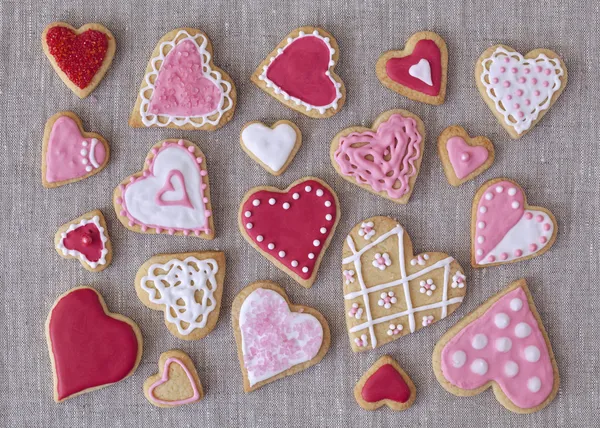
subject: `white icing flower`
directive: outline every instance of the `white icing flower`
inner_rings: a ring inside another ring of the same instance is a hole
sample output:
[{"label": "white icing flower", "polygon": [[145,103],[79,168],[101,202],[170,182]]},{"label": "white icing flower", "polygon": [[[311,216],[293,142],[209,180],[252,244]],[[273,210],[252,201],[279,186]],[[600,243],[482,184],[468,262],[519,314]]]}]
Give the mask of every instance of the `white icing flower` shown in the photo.
[{"label": "white icing flower", "polygon": [[428,326],[432,324],[434,320],[434,317],[431,315],[427,315],[429,316],[423,316],[422,319],[422,326]]},{"label": "white icing flower", "polygon": [[363,313],[363,309],[361,308],[360,307],[358,303],[353,303],[350,310],[349,309],[348,315],[350,318],[354,318],[358,320],[361,319]]},{"label": "white icing flower", "polygon": [[391,292],[384,292],[380,294],[380,298],[378,301],[378,305],[383,307],[386,309],[390,309],[392,304],[394,304],[397,302],[397,298],[395,296],[394,292],[390,291]]},{"label": "white icing flower", "polygon": [[452,279],[451,288],[464,288],[465,286],[465,281],[466,277],[459,271],[458,271],[453,275]]},{"label": "white icing flower", "polygon": [[376,232],[374,228],[374,223],[372,222],[363,222],[360,229],[358,233],[360,237],[361,235],[366,240],[368,240],[375,235]]},{"label": "white icing flower", "polygon": [[398,335],[403,330],[403,326],[400,324],[396,325],[392,324],[390,324],[388,328],[387,335],[389,336]]},{"label": "white icing flower", "polygon": [[355,338],[354,340],[357,346],[359,347],[363,347],[367,346],[368,343],[367,336],[368,335],[364,334],[359,338]]},{"label": "white icing flower", "polygon": [[427,254],[422,254],[424,255],[419,255],[419,256],[411,260],[410,263],[413,267],[414,266],[418,264],[422,266],[426,264],[426,260],[427,262],[429,259],[429,255]]},{"label": "white icing flower", "polygon": [[420,284],[420,290],[419,288],[420,293],[425,294],[430,297],[436,289],[437,288],[432,279],[427,279],[426,281],[421,279]]},{"label": "white icing flower", "polygon": [[385,270],[386,268],[387,267],[391,265],[391,260],[389,254],[387,253],[379,254],[381,253],[376,253],[373,262],[372,261],[373,266],[381,270]]},{"label": "white icing flower", "polygon": [[354,282],[355,281],[354,276],[355,273],[354,270],[344,270],[343,273],[343,277],[344,275],[346,285],[347,285]]}]

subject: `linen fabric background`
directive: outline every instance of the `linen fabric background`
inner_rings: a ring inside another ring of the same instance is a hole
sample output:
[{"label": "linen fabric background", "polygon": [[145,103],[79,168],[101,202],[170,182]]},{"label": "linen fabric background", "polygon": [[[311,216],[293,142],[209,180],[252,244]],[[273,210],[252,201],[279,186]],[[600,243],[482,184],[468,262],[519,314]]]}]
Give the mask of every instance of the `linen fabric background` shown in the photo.
[{"label": "linen fabric background", "polygon": [[[1,0],[0,5],[0,127],[1,133],[0,180],[0,297],[0,373],[0,426],[126,427],[241,426],[249,427],[328,426],[597,426],[597,411],[600,407],[598,282],[599,142],[599,5],[591,1],[402,1],[376,2],[340,0],[250,1],[63,1]],[[407,228],[417,252],[440,250],[455,256],[467,272],[468,293],[462,306],[444,321],[378,349],[356,355],[351,352],[346,331],[340,267],[342,242],[353,225],[373,215],[390,215]],[[514,280],[525,277],[552,343],[561,376],[560,392],[546,409],[531,415],[517,415],[503,409],[490,390],[471,398],[454,397],[439,386],[431,367],[432,350],[439,337],[457,321]],[[52,401],[52,376],[44,332],[46,314],[57,296],[77,285],[91,285],[103,294],[110,310],[127,315],[138,323],[144,335],[144,358],[134,375],[119,384],[57,404]],[[217,132],[129,128],[127,123],[149,56],[158,40],[171,29],[187,26],[203,29],[213,41],[215,63],[233,76],[239,99],[233,120]],[[324,179],[337,191],[341,204],[341,220],[313,288],[305,290],[263,258],[240,237],[236,217],[241,197],[251,186],[272,185],[283,188],[300,177],[312,175]],[[217,236],[213,242],[187,237],[141,235],[125,230],[112,209],[112,190],[124,177],[139,170],[151,145],[165,138],[186,138],[198,144],[207,157]],[[332,331],[331,349],[319,365],[245,395],[229,316],[232,302],[239,290],[260,278],[274,280],[283,286],[293,302],[313,306],[327,317]],[[408,109],[423,119],[426,130],[423,164],[409,205],[401,206],[371,194],[341,179],[332,168],[328,157],[330,141],[339,130],[352,125],[369,126],[381,112],[394,108]],[[136,297],[133,280],[139,266],[156,253],[222,249],[228,260],[221,316],[213,333],[198,342],[176,340],[163,325],[163,313],[146,308]],[[539,125],[521,140],[512,141],[480,97],[473,80],[474,62],[487,47],[502,42],[523,53],[541,46],[556,51],[568,65],[569,81],[565,92]],[[337,115],[327,120],[311,119],[289,109],[254,86],[249,79],[256,66],[292,29],[304,25],[320,26],[334,34],[341,49],[337,71],[347,87],[347,103]],[[484,269],[470,269],[470,213],[473,195],[481,184],[494,177],[511,177],[523,186],[530,204],[547,206],[558,218],[559,234],[554,246],[547,254],[526,262]],[[43,53],[39,35],[51,21],[64,21],[76,26],[99,21],[114,33],[118,46],[112,66],[92,96],[80,101],[59,79]],[[375,61],[385,50],[402,48],[410,35],[420,30],[434,30],[446,40],[449,51],[448,93],[444,105],[430,106],[404,98],[382,86],[375,75]],[[106,169],[90,179],[55,189],[43,189],[40,176],[42,134],[46,119],[60,110],[72,110],[81,117],[86,130],[98,132],[110,142],[112,154]],[[62,260],[53,248],[53,235],[60,225],[96,207],[104,212],[115,252],[111,267],[100,273],[89,273],[75,260]],[[143,380],[156,372],[159,354],[173,348],[183,349],[194,361],[207,394],[203,402],[174,409],[158,409],[147,403],[142,391]],[[415,404],[406,412],[362,411],[353,398],[353,385],[378,357],[390,353],[411,376],[418,390]],[[272,177],[246,155],[238,144],[242,124],[255,119],[270,123],[289,118],[302,130],[303,146],[287,171],[280,177]],[[447,184],[436,150],[437,137],[446,126],[461,123],[471,135],[487,135],[496,146],[496,161],[486,173],[456,189]]]}]

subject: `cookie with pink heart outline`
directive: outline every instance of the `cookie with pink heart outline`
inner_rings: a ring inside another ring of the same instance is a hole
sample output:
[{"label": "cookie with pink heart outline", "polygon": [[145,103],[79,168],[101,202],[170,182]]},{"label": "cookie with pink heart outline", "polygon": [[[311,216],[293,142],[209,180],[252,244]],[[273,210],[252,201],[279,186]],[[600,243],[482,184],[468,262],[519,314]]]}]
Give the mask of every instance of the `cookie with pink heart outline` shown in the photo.
[{"label": "cookie with pink heart outline", "polygon": [[283,288],[271,281],[257,281],[242,289],[234,300],[232,307],[232,322],[243,379],[244,392],[253,391],[271,382],[299,372],[321,361],[329,348],[331,337],[328,323],[321,313],[310,307],[291,304]]},{"label": "cookie with pink heart outline", "polygon": [[196,236],[205,239],[214,239],[214,229],[208,177],[205,156],[196,145],[186,140],[169,139],[160,142],[153,146],[146,158],[143,170],[125,178],[113,192],[113,203],[118,219],[128,229],[138,233]]},{"label": "cookie with pink heart outline", "polygon": [[515,182],[506,178],[495,178],[483,184],[475,194],[472,207],[471,244],[471,265],[477,268],[486,267],[526,260],[544,253],[554,244],[558,230],[556,219],[548,209],[540,207],[528,205],[523,189]]},{"label": "cookie with pink heart outline", "polygon": [[47,120],[45,127],[42,148],[42,185],[47,188],[54,188],[90,177],[98,173],[107,165],[110,155],[109,143],[100,134],[84,131],[82,122],[77,115],[69,111],[63,111],[55,114]]},{"label": "cookie with pink heart outline", "polygon": [[236,105],[236,89],[232,78],[223,70],[214,64],[212,44],[205,32],[191,28],[178,28],[167,33],[158,42],[152,54],[140,86],[136,102],[129,120],[130,127],[158,127],[176,128],[186,130],[217,130],[232,119]]}]

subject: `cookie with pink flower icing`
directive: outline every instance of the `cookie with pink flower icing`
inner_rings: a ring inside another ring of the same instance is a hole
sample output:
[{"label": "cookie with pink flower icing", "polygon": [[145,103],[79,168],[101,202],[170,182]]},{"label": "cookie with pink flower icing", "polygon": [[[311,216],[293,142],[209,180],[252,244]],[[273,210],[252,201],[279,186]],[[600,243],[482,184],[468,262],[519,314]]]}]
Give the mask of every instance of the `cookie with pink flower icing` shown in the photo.
[{"label": "cookie with pink flower icing", "polygon": [[161,354],[158,363],[159,373],[151,376],[147,378],[143,385],[144,394],[147,400],[154,406],[164,408],[169,408],[176,407],[197,402],[204,398],[204,393],[202,385],[193,362],[187,354],[179,350],[170,350]]},{"label": "cookie with pink flower icing", "polygon": [[214,64],[212,44],[205,32],[191,28],[178,28],[167,33],[158,42],[152,54],[141,83],[136,102],[129,120],[130,127],[158,127],[176,128],[186,130],[215,130],[227,123],[233,116],[236,105],[236,89],[232,78],[223,70]]},{"label": "cookie with pink flower icing", "polygon": [[557,100],[564,90],[567,83],[567,69],[565,64],[558,54],[548,49],[535,49],[524,55],[505,45],[499,44],[489,48],[478,58],[475,68],[475,78],[476,84],[482,97],[492,112],[513,139],[520,138],[532,129],[548,111]]},{"label": "cookie with pink flower icing", "polygon": [[194,236],[206,239],[214,239],[214,229],[206,159],[201,150],[194,144],[186,140],[169,139],[161,141],[152,147],[144,162],[143,169],[127,177],[118,185],[113,194],[113,204],[118,218],[123,225],[130,230],[140,233]]},{"label": "cookie with pink flower icing", "polygon": [[446,176],[449,183],[456,187],[476,177],[484,172],[493,164],[495,157],[494,147],[491,141],[484,136],[470,137],[466,130],[462,127],[458,125],[453,125],[445,129],[438,138],[438,152]]},{"label": "cookie with pink flower icing", "polygon": [[346,180],[370,192],[400,204],[406,204],[411,196],[420,168],[424,147],[425,131],[423,123],[419,117],[405,110],[396,109],[387,111],[379,115],[371,127],[353,126],[340,131],[332,140],[330,150],[330,159],[335,170]]},{"label": "cookie with pink flower icing", "polygon": [[331,338],[328,323],[321,313],[310,307],[291,304],[283,288],[271,281],[257,281],[242,289],[234,300],[232,307],[232,322],[243,379],[243,387],[245,392],[253,391],[271,382],[306,369],[320,362],[328,350]]},{"label": "cookie with pink flower icing", "polygon": [[491,387],[498,401],[509,410],[518,413],[531,413],[536,412],[547,406],[556,396],[560,382],[558,370],[551,345],[525,280],[521,279],[513,283],[461,320],[440,338],[433,351],[433,368],[439,383],[449,392],[458,396],[475,396]]},{"label": "cookie with pink flower icing", "polygon": [[53,188],[79,181],[97,174],[107,165],[110,155],[109,143],[100,134],[84,131],[82,122],[77,115],[69,111],[63,111],[55,114],[47,120],[45,127],[42,148],[42,185],[47,188]]},{"label": "cookie with pink flower icing", "polygon": [[554,244],[558,230],[557,222],[553,214],[546,208],[528,205],[523,189],[515,182],[506,178],[496,178],[487,182],[479,188],[474,198],[472,208],[471,243],[471,266],[479,268],[526,260],[544,253]]}]

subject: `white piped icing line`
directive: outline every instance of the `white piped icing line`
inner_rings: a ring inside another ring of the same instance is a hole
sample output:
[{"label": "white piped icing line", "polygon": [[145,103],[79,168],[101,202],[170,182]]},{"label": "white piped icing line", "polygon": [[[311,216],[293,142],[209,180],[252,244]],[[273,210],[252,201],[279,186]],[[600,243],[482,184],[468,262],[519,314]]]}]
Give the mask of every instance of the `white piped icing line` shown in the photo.
[{"label": "white piped icing line", "polygon": [[[234,105],[233,101],[230,96],[232,88],[231,83],[223,79],[221,73],[212,69],[210,66],[211,54],[207,51],[208,39],[201,33],[192,36],[185,30],[180,30],[171,41],[162,42],[159,47],[159,54],[151,59],[151,63],[152,70],[144,76],[145,86],[140,90],[139,94],[141,99],[140,112],[143,124],[148,127],[153,125],[164,127],[172,123],[178,126],[183,126],[189,123],[196,128],[200,128],[208,124],[214,126],[219,123],[224,113],[230,110]],[[155,83],[165,59],[168,54],[164,54],[164,48],[168,46],[172,49],[179,44],[187,40],[191,41],[195,45],[202,60],[203,76],[221,89],[221,97],[218,104],[217,109],[205,115],[201,116],[180,117],[168,115],[156,115],[148,112],[150,100],[153,96],[146,96],[147,92],[152,91],[153,95],[155,89]],[[161,62],[160,68],[155,64]],[[150,77],[154,77],[153,82]],[[211,119],[212,115],[216,118]],[[158,118],[164,118],[162,121]]]},{"label": "white piped icing line", "polygon": [[[340,89],[342,84],[338,82],[330,75],[335,63],[333,56],[336,51],[332,48],[329,37],[324,37],[319,34],[318,30],[315,30],[311,33],[307,34],[301,30],[296,38],[287,38],[287,44],[282,48],[278,49],[277,55],[273,56],[269,59],[269,65],[263,66],[263,71],[258,77],[259,80],[264,81],[267,87],[273,90],[276,95],[286,101],[291,100],[297,105],[303,105],[307,112],[314,109],[318,110],[320,114],[324,114],[326,110],[331,108],[335,110],[338,108],[338,102],[342,97]],[[329,68],[326,74],[330,79],[336,90],[336,94],[335,98],[330,104],[323,106],[315,106],[307,103],[297,98],[290,95],[267,77],[267,71],[269,67],[277,57],[281,55],[292,43],[303,37],[316,37],[320,39],[326,44],[329,49],[330,55]]]},{"label": "white piped icing line", "polygon": [[[61,238],[57,245],[57,249],[61,251],[63,255],[67,256],[77,257],[88,265],[94,270],[98,265],[102,265],[106,264],[106,256],[108,252],[106,245],[108,238],[105,233],[105,229],[101,226],[99,216],[95,216],[91,219],[83,219],[78,223],[71,224],[67,230],[61,234]],[[103,248],[102,249],[100,258],[95,262],[89,261],[80,251],[68,249],[64,246],[64,241],[68,233],[92,222],[97,227],[102,243]]]}]

